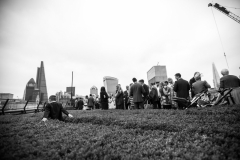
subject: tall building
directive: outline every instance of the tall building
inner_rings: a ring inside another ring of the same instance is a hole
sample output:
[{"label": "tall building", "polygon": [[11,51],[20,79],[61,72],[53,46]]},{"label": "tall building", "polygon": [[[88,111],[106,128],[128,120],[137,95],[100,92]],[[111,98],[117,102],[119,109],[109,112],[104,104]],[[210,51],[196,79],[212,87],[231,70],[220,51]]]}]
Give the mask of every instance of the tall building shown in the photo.
[{"label": "tall building", "polygon": [[37,71],[36,84],[36,88],[39,89],[40,96],[38,97],[40,97],[40,101],[48,101],[48,97],[47,88],[45,74],[44,65],[42,60],[41,62],[41,64],[40,69],[38,66]]},{"label": "tall building", "polygon": [[24,91],[23,99],[25,100],[36,101],[48,101],[48,97],[47,90],[45,74],[44,68],[43,61],[41,61],[41,65],[39,69],[39,66],[37,69],[36,84],[33,78],[31,78],[28,82]]},{"label": "tall building", "polygon": [[214,86],[215,89],[219,89],[220,85],[220,77],[218,72],[214,63],[212,63],[213,78],[213,82]]},{"label": "tall building", "polygon": [[103,82],[107,93],[110,94],[115,94],[116,92],[116,87],[118,84],[118,79],[113,77],[106,76],[103,78]]},{"label": "tall building", "polygon": [[90,94],[98,96],[98,90],[96,86],[92,86],[90,89]]},{"label": "tall building", "polygon": [[150,85],[152,83],[167,81],[167,73],[166,66],[153,66],[147,73],[148,84]]},{"label": "tall building", "polygon": [[36,85],[36,84],[33,78],[31,78],[26,85],[26,87],[24,93],[24,98],[22,99],[27,100],[33,100],[34,96],[33,98],[33,93],[35,89]]},{"label": "tall building", "polygon": [[[75,87],[66,87],[66,92],[70,94],[70,96],[72,91],[72,96],[75,96]],[[71,88],[72,88],[72,89],[71,90]]]}]

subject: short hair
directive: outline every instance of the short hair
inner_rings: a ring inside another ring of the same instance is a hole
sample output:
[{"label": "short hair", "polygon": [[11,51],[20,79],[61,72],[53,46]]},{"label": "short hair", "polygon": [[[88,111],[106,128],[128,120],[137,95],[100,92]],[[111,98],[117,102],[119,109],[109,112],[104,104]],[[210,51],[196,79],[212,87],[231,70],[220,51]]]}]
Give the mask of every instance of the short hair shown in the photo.
[{"label": "short hair", "polygon": [[144,80],[142,79],[138,81],[144,83]]},{"label": "short hair", "polygon": [[179,73],[177,73],[174,75],[181,78],[181,74]]},{"label": "short hair", "polygon": [[135,78],[132,79],[133,82],[137,82],[137,79]]},{"label": "short hair", "polygon": [[200,72],[196,72],[195,71],[194,76],[199,73],[200,75]]},{"label": "short hair", "polygon": [[229,70],[227,69],[223,69],[221,72],[222,75],[228,75],[229,74]]},{"label": "short hair", "polygon": [[52,95],[48,98],[52,101],[56,101],[56,96],[54,95]]},{"label": "short hair", "polygon": [[92,96],[92,94],[89,95]]},{"label": "short hair", "polygon": [[170,82],[166,81],[163,83],[167,84]]}]

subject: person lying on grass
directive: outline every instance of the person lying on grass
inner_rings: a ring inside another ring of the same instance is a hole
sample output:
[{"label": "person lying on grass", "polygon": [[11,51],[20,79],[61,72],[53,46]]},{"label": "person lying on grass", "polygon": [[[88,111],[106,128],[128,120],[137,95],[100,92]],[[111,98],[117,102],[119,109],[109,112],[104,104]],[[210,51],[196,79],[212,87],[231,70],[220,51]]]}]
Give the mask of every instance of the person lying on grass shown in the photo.
[{"label": "person lying on grass", "polygon": [[56,101],[56,97],[55,95],[51,95],[49,98],[49,102],[46,106],[44,114],[42,121],[44,122],[47,121],[47,118],[56,119],[60,120],[61,122],[62,120],[62,112],[68,116],[68,117],[72,118],[73,116],[66,111],[63,107],[61,103],[57,103]]}]

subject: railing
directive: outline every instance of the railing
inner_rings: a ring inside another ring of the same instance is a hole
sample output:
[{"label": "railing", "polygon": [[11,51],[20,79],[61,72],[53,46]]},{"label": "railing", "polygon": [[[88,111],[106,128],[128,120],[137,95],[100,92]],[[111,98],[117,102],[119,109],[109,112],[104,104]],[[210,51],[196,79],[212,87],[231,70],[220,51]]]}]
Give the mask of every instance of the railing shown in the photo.
[{"label": "railing", "polygon": [[10,113],[14,113],[18,112],[23,113],[27,113],[27,111],[32,111],[36,112],[43,111],[45,108],[46,102],[40,102],[26,101],[21,100],[17,99],[0,99],[0,106],[1,114]]}]

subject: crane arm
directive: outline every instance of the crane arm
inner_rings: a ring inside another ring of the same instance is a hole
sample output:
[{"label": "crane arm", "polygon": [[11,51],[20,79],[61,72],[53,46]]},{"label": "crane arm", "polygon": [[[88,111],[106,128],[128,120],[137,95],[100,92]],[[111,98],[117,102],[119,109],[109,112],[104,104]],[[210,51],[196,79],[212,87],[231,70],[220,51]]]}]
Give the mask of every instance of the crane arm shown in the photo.
[{"label": "crane arm", "polygon": [[230,11],[226,9],[226,8],[222,6],[217,3],[214,4],[210,3],[209,2],[208,7],[213,7],[227,16],[239,23],[240,23],[240,17],[236,15]]}]

